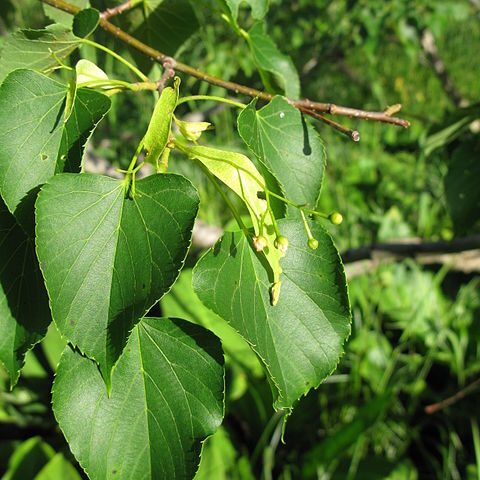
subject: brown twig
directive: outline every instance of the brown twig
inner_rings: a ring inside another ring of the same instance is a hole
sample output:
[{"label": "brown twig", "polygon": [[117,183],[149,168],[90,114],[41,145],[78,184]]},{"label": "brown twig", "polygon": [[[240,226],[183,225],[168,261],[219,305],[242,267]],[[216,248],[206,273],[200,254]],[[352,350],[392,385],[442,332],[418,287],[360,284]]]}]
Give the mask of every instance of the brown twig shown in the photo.
[{"label": "brown twig", "polygon": [[[378,112],[368,111],[326,103],[314,102],[307,99],[301,99],[299,100],[289,100],[291,104],[298,108],[303,107],[313,111],[335,115],[341,115],[359,119],[376,121],[401,126],[406,128],[411,124],[406,120],[389,116],[382,112]],[[257,97],[268,102],[274,98],[274,94],[262,91],[217,77],[201,71],[189,65],[176,61],[176,70],[209,83],[232,91],[238,94],[243,94],[255,98]],[[167,55],[147,45],[135,38],[131,36],[104,18],[100,18],[100,26],[104,29],[130,46],[149,57],[154,61],[163,64],[168,57]],[[74,5],[68,3],[63,0],[40,0],[54,7],[74,15],[82,9]]]},{"label": "brown twig", "polygon": [[437,403],[431,404],[425,407],[424,411],[428,414],[432,414],[459,401],[480,386],[480,378],[470,384],[466,387],[462,389],[452,396],[445,399]]},{"label": "brown twig", "polygon": [[106,20],[111,17],[119,15],[128,10],[132,8],[132,5],[131,0],[127,0],[127,1],[113,8],[108,8],[103,12],[100,14],[100,18],[104,20]]},{"label": "brown twig", "polygon": [[298,107],[300,111],[306,113],[316,119],[323,122],[332,127],[341,133],[347,136],[355,142],[360,142],[360,133],[356,130],[352,130],[334,121],[323,116],[312,110],[308,109],[304,107]]}]

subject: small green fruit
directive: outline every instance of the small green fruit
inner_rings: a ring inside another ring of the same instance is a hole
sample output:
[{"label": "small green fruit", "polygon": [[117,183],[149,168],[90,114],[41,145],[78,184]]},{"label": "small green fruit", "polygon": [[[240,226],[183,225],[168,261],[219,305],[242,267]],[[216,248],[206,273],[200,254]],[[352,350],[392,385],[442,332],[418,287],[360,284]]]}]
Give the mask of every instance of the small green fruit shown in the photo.
[{"label": "small green fruit", "polygon": [[334,212],[329,215],[329,219],[331,223],[335,225],[339,225],[341,224],[343,220],[343,216],[338,212]]},{"label": "small green fruit", "polygon": [[287,253],[286,252],[288,248],[289,244],[288,238],[282,235],[280,235],[275,239],[274,246],[283,253]]},{"label": "small green fruit", "polygon": [[261,253],[267,244],[267,239],[262,235],[258,235],[260,236],[254,236],[252,239],[253,244],[256,251]]},{"label": "small green fruit", "polygon": [[319,244],[317,239],[313,238],[309,238],[308,243],[309,248],[313,250],[315,250],[317,249]]}]

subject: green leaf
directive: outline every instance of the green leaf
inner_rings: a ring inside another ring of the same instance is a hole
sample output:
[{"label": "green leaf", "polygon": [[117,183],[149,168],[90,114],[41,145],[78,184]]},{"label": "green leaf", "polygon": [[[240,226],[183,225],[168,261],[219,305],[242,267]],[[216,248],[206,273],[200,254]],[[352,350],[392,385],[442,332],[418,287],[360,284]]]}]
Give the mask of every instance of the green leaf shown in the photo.
[{"label": "green leaf", "polygon": [[23,480],[33,478],[38,471],[54,456],[54,451],[51,446],[46,443],[39,437],[33,437],[20,444],[16,449],[9,461],[8,470],[2,478],[2,480]]},{"label": "green leaf", "polygon": [[172,118],[177,104],[179,92],[179,79],[176,77],[174,88],[170,87],[165,88],[156,104],[146,133],[143,140],[143,144],[148,153],[145,158],[145,161],[158,167],[158,160],[163,152],[170,138]]},{"label": "green leaf", "polygon": [[33,227],[33,207],[38,187],[54,174],[63,171],[78,171],[83,158],[85,144],[96,126],[110,108],[110,100],[103,94],[86,89],[78,89],[68,121],[64,123],[64,111],[68,87],[41,74],[28,70],[16,70],[7,77],[0,88],[0,193],[10,211],[25,230],[30,233]]},{"label": "green leaf", "polygon": [[[56,23],[71,27],[72,25],[73,16],[70,14],[54,7],[41,2],[46,16]],[[69,0],[69,3],[78,7],[84,9],[89,7],[89,0]]]},{"label": "green leaf", "polygon": [[478,187],[478,179],[480,176],[480,142],[479,138],[475,138],[460,145],[453,153],[446,176],[444,180],[447,203],[456,229],[460,231],[466,231],[480,219],[480,190]]},{"label": "green leaf", "polygon": [[246,368],[250,372],[257,376],[263,376],[263,371],[257,356],[252,352],[247,343],[226,321],[204,306],[194,291],[192,285],[192,269],[183,269],[181,274],[169,293],[165,295],[161,302],[161,307],[162,313],[169,317],[183,318],[196,324],[203,326],[215,334],[221,340],[223,349],[226,354],[234,358],[235,361]]},{"label": "green leaf", "polygon": [[294,65],[290,57],[281,53],[278,48],[266,32],[265,24],[260,22],[253,25],[248,32],[247,38],[252,54],[255,63],[260,72],[266,88],[270,90],[273,90],[266,72],[272,74],[280,87],[288,98],[292,99],[296,99],[300,97],[300,84],[298,74]]},{"label": "green leaf", "polygon": [[132,328],[172,285],[182,266],[191,241],[191,233],[199,202],[197,192],[188,180],[178,175],[154,175],[136,182],[136,196],[132,199],[126,195],[128,188],[123,181],[103,176],[87,174],[62,174],[51,178],[42,188],[36,204],[37,234],[37,252],[49,295],[53,318],[62,335],[87,355],[98,362],[106,383],[110,385],[110,371],[122,352]]},{"label": "green leaf", "polygon": [[[198,21],[192,6],[188,0],[143,0],[140,5],[118,17],[119,25],[135,37],[152,47],[170,56],[174,56],[183,44],[198,28]],[[136,62],[144,72],[148,73],[153,65],[149,59],[136,51],[131,50]],[[123,0],[108,2],[108,6],[114,6],[124,2]]]},{"label": "green leaf", "polygon": [[[256,235],[260,235],[260,220],[264,215],[268,205],[265,200],[259,197],[258,193],[265,191],[265,181],[248,157],[239,153],[226,151],[202,146],[188,147],[188,154],[199,161],[214,175],[218,178],[237,194],[244,202],[250,214]],[[268,243],[262,252],[271,267],[271,283],[276,284],[279,279],[281,268],[279,263],[282,253],[274,247],[276,236],[271,215],[267,212],[264,218],[264,228],[263,235]]]},{"label": "green leaf", "polygon": [[238,130],[242,138],[249,148],[256,156],[279,181],[283,191],[289,199],[299,204],[308,203],[315,207],[320,194],[326,161],[326,156],[324,146],[315,129],[305,121],[300,112],[283,98],[277,95],[269,104],[257,111],[256,107],[257,99],[253,100],[241,113],[238,118]]},{"label": "green leaf", "polygon": [[269,4],[269,0],[224,0],[231,12],[232,16],[236,21],[238,14],[239,8],[242,3],[246,3],[251,7],[252,11],[252,15],[254,19],[260,20],[264,17],[268,10]]},{"label": "green leaf", "polygon": [[60,363],[53,388],[53,409],[58,422],[76,458],[92,479],[168,479],[193,478],[198,466],[202,441],[219,427],[223,416],[223,357],[218,339],[205,329],[182,320],[162,318],[145,318],[133,331],[125,351],[113,372],[111,396],[108,397],[101,377],[94,363],[67,347]]},{"label": "green leaf", "polygon": [[280,220],[279,229],[290,239],[290,247],[281,264],[283,270],[281,294],[277,306],[271,306],[268,291],[269,279],[261,260],[241,233],[228,233],[201,258],[194,270],[193,285],[197,294],[204,304],[230,323],[249,343],[262,360],[270,378],[274,395],[276,408],[291,408],[294,402],[312,388],[316,388],[335,368],[342,353],[342,347],[350,332],[350,312],[345,275],[339,255],[328,233],[316,223],[312,228],[312,233],[319,242],[319,248],[313,251],[308,248],[304,227],[300,220]]},{"label": "green leaf", "polygon": [[45,71],[53,67],[59,66],[55,56],[59,59],[62,60],[71,54],[80,44],[80,40],[73,35],[70,29],[60,25],[50,25],[44,29],[38,30],[20,30],[9,35],[0,54],[0,82],[12,71],[19,68],[26,68],[38,71]]},{"label": "green leaf", "polygon": [[0,359],[9,374],[11,388],[17,383],[20,371],[24,364],[26,352],[44,337],[51,319],[47,296],[35,252],[33,239],[26,236],[0,198],[0,346]]},{"label": "green leaf", "polygon": [[99,24],[100,18],[100,13],[98,10],[91,8],[86,8],[74,16],[72,28],[74,35],[80,38],[85,38],[91,35],[95,31]]},{"label": "green leaf", "polygon": [[58,453],[44,466],[34,478],[34,480],[81,480],[82,478],[73,465],[64,457],[62,453]]}]

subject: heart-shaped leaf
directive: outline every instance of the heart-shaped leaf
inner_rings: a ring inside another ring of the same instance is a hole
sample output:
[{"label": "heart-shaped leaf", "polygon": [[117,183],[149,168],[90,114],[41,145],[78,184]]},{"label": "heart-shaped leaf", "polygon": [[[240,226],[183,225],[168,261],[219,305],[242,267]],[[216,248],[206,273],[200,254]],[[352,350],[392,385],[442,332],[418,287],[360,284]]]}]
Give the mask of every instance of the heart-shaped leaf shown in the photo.
[{"label": "heart-shaped leaf", "polygon": [[272,74],[279,85],[287,97],[291,99],[297,99],[300,95],[300,84],[298,74],[291,58],[281,52],[267,33],[264,22],[258,22],[252,26],[248,32],[248,41],[254,61],[262,77],[265,87],[270,91],[274,90],[269,79],[268,73]]},{"label": "heart-shaped leaf", "polygon": [[23,365],[26,352],[44,337],[51,319],[46,291],[36,257],[33,239],[30,239],[18,225],[0,197],[0,346],[0,359],[10,375],[10,383],[12,387],[16,384],[21,369]]},{"label": "heart-shaped leaf", "polygon": [[328,233],[317,224],[311,229],[319,244],[318,250],[308,249],[304,227],[300,220],[279,220],[279,228],[290,240],[289,250],[281,262],[283,271],[281,293],[277,306],[271,306],[268,289],[269,283],[267,272],[258,255],[241,232],[225,234],[220,241],[201,258],[194,270],[193,284],[196,292],[204,304],[230,323],[250,344],[263,361],[272,384],[276,408],[290,408],[296,400],[311,389],[317,387],[335,368],[342,352],[342,346],[350,332],[350,312],[345,275],[339,255]]},{"label": "heart-shaped leaf", "polygon": [[238,130],[245,143],[256,156],[279,181],[284,192],[289,199],[299,204],[309,203],[315,207],[321,190],[323,175],[326,162],[325,150],[322,142],[314,128],[305,122],[300,112],[283,98],[277,95],[269,104],[257,111],[255,107],[258,100],[253,100],[240,114],[238,120]]},{"label": "heart-shaped leaf", "polygon": [[113,372],[111,396],[107,396],[104,383],[94,363],[67,347],[58,368],[53,388],[53,409],[60,426],[76,458],[92,479],[191,479],[198,468],[201,442],[219,427],[223,416],[223,358],[219,340],[207,330],[182,320],[161,318],[145,318],[133,331],[125,350]]},{"label": "heart-shaped leaf", "polygon": [[82,10],[77,14],[75,16],[73,20],[72,28],[74,35],[80,38],[85,38],[91,35],[95,31],[99,24],[100,18],[100,13],[98,10],[91,8],[87,8]]},{"label": "heart-shaped leaf", "polygon": [[125,182],[107,177],[89,174],[62,174],[53,177],[41,188],[36,205],[37,235],[37,252],[49,295],[53,318],[61,333],[84,353],[98,362],[105,381],[109,386],[111,369],[120,356],[132,328],[172,285],[181,269],[191,241],[191,233],[199,202],[197,192],[188,180],[178,175],[154,175],[136,182],[136,196],[132,199],[127,195],[128,187]]},{"label": "heart-shaped leaf", "polygon": [[0,193],[9,209],[15,216],[20,225],[30,234],[33,229],[33,206],[39,186],[56,173],[64,171],[79,171],[84,152],[84,147],[94,128],[103,117],[110,107],[110,100],[103,94],[86,89],[78,89],[68,121],[64,124],[64,111],[68,87],[32,70],[16,70],[6,78],[0,88]]},{"label": "heart-shaped leaf", "polygon": [[70,55],[80,44],[81,40],[74,36],[70,29],[60,25],[50,25],[44,29],[38,30],[22,30],[13,33],[8,36],[0,53],[0,82],[12,71],[19,68],[27,68],[38,71],[44,71],[50,68],[58,66],[58,59],[62,60]]}]

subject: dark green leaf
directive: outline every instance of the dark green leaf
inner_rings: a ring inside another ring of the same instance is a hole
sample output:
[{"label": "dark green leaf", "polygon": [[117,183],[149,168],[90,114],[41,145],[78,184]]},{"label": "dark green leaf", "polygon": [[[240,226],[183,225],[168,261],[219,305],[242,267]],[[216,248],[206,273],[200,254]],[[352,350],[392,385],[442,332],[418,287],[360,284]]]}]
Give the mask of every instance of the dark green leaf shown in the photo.
[{"label": "dark green leaf", "polygon": [[223,357],[218,339],[205,329],[182,320],[162,318],[145,318],[133,331],[124,353],[113,372],[111,396],[107,396],[104,383],[94,363],[67,347],[58,368],[53,390],[53,406],[55,415],[75,456],[92,479],[191,479],[198,467],[202,441],[219,427],[223,416]]},{"label": "dark green leaf", "polygon": [[0,359],[10,375],[10,383],[12,387],[16,384],[20,371],[23,366],[26,352],[42,339],[46,332],[51,319],[47,296],[35,254],[34,241],[25,235],[24,231],[20,228],[0,198],[0,346]]},{"label": "dark green leaf", "polygon": [[478,180],[480,177],[480,139],[473,139],[475,140],[465,142],[454,151],[444,182],[448,206],[456,228],[461,231],[465,231],[477,221],[480,219],[480,190],[478,186]]},{"label": "dark green leaf", "polygon": [[319,243],[319,248],[313,251],[308,248],[303,224],[298,220],[280,220],[279,225],[280,231],[290,239],[290,248],[281,262],[283,273],[280,278],[282,282],[280,298],[276,307],[270,304],[268,275],[261,260],[242,233],[228,233],[199,261],[194,271],[193,284],[196,292],[204,304],[229,322],[250,344],[263,361],[270,378],[277,408],[288,408],[305,393],[319,385],[335,368],[342,352],[342,347],[350,331],[350,311],[344,270],[338,253],[330,237],[322,227],[315,225],[312,230]]},{"label": "dark green leaf", "polygon": [[33,437],[20,444],[15,451],[9,461],[8,470],[2,478],[2,480],[22,480],[34,478],[36,473],[54,456],[54,451],[51,446],[46,443],[39,437]]},{"label": "dark green leaf", "polygon": [[[118,20],[121,27],[143,42],[167,55],[174,56],[183,43],[198,29],[198,21],[192,6],[188,0],[145,0],[137,7],[119,16]],[[142,70],[148,72],[152,67],[152,62],[142,54],[132,50],[132,54]],[[108,6],[114,6],[124,2],[123,1],[109,1]]]},{"label": "dark green leaf", "polygon": [[[72,25],[73,16],[70,14],[52,6],[46,4],[42,2],[42,5],[46,16],[52,20],[56,23],[71,27]],[[89,0],[69,0],[69,3],[78,7],[84,9],[89,7]]]},{"label": "dark green leaf", "polygon": [[38,187],[54,174],[63,171],[78,171],[83,157],[84,147],[97,123],[101,120],[110,107],[110,100],[104,94],[82,88],[77,91],[73,108],[67,123],[63,122],[67,87],[41,74],[28,70],[16,70],[7,77],[0,88],[0,193],[9,209],[26,231],[30,233],[33,223],[33,207]]},{"label": "dark green leaf", "polygon": [[88,8],[81,11],[74,17],[73,22],[73,31],[74,35],[80,38],[85,38],[91,35],[95,31],[99,24],[100,18],[100,14],[98,10],[90,8]]},{"label": "dark green leaf", "polygon": [[128,189],[123,181],[91,174],[63,174],[52,177],[43,187],[36,202],[37,236],[37,252],[48,290],[54,321],[63,335],[83,352],[98,362],[106,382],[110,383],[110,371],[122,352],[132,328],[172,285],[178,275],[190,244],[191,233],[199,202],[196,191],[189,181],[177,175],[154,175],[136,182],[136,196],[132,200],[126,193]]},{"label": "dark green leaf", "polygon": [[19,68],[26,68],[38,71],[44,71],[59,65],[55,57],[62,60],[71,54],[79,45],[79,39],[74,36],[69,28],[59,25],[51,25],[41,30],[20,30],[9,35],[0,53],[0,82],[12,71]]},{"label": "dark green leaf", "polygon": [[312,207],[316,205],[321,189],[326,160],[325,150],[322,142],[314,128],[306,122],[299,111],[287,102],[284,98],[277,96],[269,104],[257,111],[255,107],[258,100],[254,100],[241,113],[238,119],[238,130],[245,143],[256,156],[279,181],[284,192],[289,199],[299,204],[309,203]]},{"label": "dark green leaf", "polygon": [[266,88],[272,90],[266,71],[273,75],[280,87],[288,98],[295,99],[299,98],[300,94],[300,84],[298,74],[292,61],[289,57],[281,52],[266,32],[264,23],[256,23],[250,29],[248,33],[248,40],[254,61],[262,76]]}]

